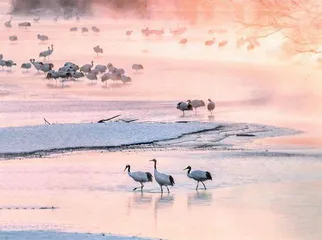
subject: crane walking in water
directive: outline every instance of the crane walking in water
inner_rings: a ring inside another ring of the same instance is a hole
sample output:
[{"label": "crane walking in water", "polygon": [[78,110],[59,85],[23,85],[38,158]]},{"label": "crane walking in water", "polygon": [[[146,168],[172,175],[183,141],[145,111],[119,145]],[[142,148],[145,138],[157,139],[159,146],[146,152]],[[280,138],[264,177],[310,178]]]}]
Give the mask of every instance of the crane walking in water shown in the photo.
[{"label": "crane walking in water", "polygon": [[161,187],[165,186],[167,189],[168,193],[170,193],[168,186],[174,186],[175,184],[173,177],[171,175],[163,174],[165,173],[161,173],[157,170],[156,163],[157,165],[157,160],[155,159],[151,159],[153,160],[149,160],[154,162],[154,177],[156,181],[160,186],[161,190],[161,193],[163,193],[163,188]]},{"label": "crane walking in water", "polygon": [[191,171],[191,166],[188,166],[188,167],[183,170],[188,170],[187,175],[190,179],[191,178],[198,182],[197,183],[196,190],[198,190],[199,184],[200,181],[203,185],[205,190],[207,189],[203,181],[212,180],[212,176],[210,172],[206,171],[197,170]]},{"label": "crane walking in water", "polygon": [[140,183],[141,185],[141,187],[136,187],[132,190],[134,191],[139,188],[141,189],[141,193],[143,191],[143,187],[144,187],[143,183],[149,182],[153,182],[153,178],[151,173],[147,172],[138,171],[134,172],[131,172],[130,169],[131,168],[130,165],[126,165],[125,169],[123,171],[128,170],[128,175],[135,181]]}]

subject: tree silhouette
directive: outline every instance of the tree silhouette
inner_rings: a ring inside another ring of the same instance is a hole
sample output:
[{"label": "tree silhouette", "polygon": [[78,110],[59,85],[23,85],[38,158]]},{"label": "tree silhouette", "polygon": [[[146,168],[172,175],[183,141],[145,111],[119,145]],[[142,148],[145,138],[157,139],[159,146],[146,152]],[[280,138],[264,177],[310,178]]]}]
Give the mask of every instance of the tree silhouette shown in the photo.
[{"label": "tree silhouette", "polygon": [[322,1],[316,0],[248,0],[247,3],[242,3],[235,0],[230,2],[235,9],[235,11],[237,22],[243,26],[241,30],[239,30],[237,34],[258,38],[265,38],[272,35],[281,35],[284,39],[282,47],[290,54],[309,53],[318,54],[322,53],[321,45],[322,43]]}]

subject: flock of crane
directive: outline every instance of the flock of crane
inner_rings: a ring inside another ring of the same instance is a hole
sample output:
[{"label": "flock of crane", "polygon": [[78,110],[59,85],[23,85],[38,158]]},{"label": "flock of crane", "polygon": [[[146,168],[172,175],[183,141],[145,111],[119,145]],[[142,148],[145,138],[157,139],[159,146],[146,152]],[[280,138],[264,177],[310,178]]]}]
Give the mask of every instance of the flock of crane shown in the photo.
[{"label": "flock of crane", "polygon": [[[76,64],[71,62],[67,62],[57,70],[54,70],[54,64],[43,62],[53,54],[55,45],[51,44],[48,49],[39,53],[39,58],[43,58],[44,61],[37,61],[31,58],[29,62],[22,63],[21,68],[27,71],[33,67],[39,72],[40,71],[45,73],[47,79],[53,79],[61,81],[62,85],[66,81],[75,81],[84,77],[92,81],[100,79],[106,85],[108,80],[119,81],[124,84],[132,81],[131,77],[127,76],[123,68],[114,67],[112,63],[108,63],[107,65],[101,65],[101,64],[94,66],[93,60],[92,62],[81,67]],[[0,54],[0,65],[4,71],[4,67],[6,67],[11,71],[12,67],[18,65],[12,60],[4,60],[2,54]],[[36,38],[43,43],[49,40],[49,36],[42,34],[38,34]],[[132,69],[136,71],[142,71],[144,68],[142,64],[137,63],[132,65]],[[103,54],[103,49],[97,45],[98,46],[93,47],[93,51],[99,56],[99,54]],[[31,22],[21,22],[17,26],[26,28],[31,27]],[[12,17],[4,23],[5,27],[12,28]],[[8,37],[10,41],[15,42],[19,40],[16,34]],[[94,25],[91,29],[93,32],[98,34],[101,30]],[[89,31],[89,29],[85,27],[80,28],[83,34]],[[33,19],[36,24],[40,21],[40,15]],[[74,32],[78,31],[78,27],[72,27],[69,32]],[[58,22],[58,16],[55,16],[54,22]],[[79,21],[79,15],[76,13],[76,20]]]},{"label": "flock of crane", "polygon": [[[163,193],[163,186],[165,186],[168,192],[169,194],[170,192],[168,186],[174,186],[175,184],[174,178],[171,175],[159,172],[157,169],[157,160],[155,159],[149,160],[154,163],[154,178],[159,185],[161,190],[161,193]],[[144,185],[144,183],[153,182],[153,177],[151,173],[149,172],[145,172],[141,171],[131,172],[131,166],[127,164],[124,170],[125,171],[127,170],[129,176],[136,182],[140,183],[140,187],[136,187],[132,190],[134,191],[140,188],[141,191],[143,191]],[[187,166],[184,170],[188,170],[187,172],[187,176],[197,182],[196,190],[198,190],[200,181],[202,183],[205,190],[207,189],[205,184],[203,183],[208,180],[212,180],[212,176],[210,172],[206,171],[198,170],[191,171],[191,166]]]},{"label": "flock of crane", "polygon": [[[183,116],[185,116],[185,111],[190,111],[194,109],[196,114],[197,114],[197,109],[201,107],[205,107],[206,106],[204,101],[203,100],[195,99],[193,100],[188,100],[185,102],[179,102],[177,105],[177,109],[182,111],[183,112]],[[215,108],[215,102],[214,102],[210,99],[208,99],[208,102],[207,107],[208,111],[212,114]]]},{"label": "flock of crane", "polygon": [[[54,53],[54,46],[52,43],[47,49],[39,53],[39,58],[43,57],[44,61],[37,61],[31,58],[29,62],[22,63],[21,68],[27,71],[33,67],[39,72],[40,71],[45,73],[46,79],[51,79],[56,80],[60,80],[62,84],[66,81],[75,81],[85,77],[92,82],[99,80],[106,85],[108,80],[119,81],[124,84],[129,83],[132,81],[131,77],[125,75],[125,71],[123,68],[119,68],[110,63],[103,65],[99,64],[95,66],[93,60],[91,63],[80,66],[72,62],[67,62],[56,70],[54,70],[54,63],[44,62]],[[179,102],[177,105],[177,109],[181,111],[185,116],[185,111],[189,111],[194,109],[197,114],[197,108],[206,106],[205,101],[196,99],[183,102]],[[147,37],[155,35],[156,36],[161,36],[165,34],[164,29],[151,29],[146,27],[141,30],[142,35]],[[11,70],[12,67],[18,65],[12,60],[4,60],[2,54],[0,54],[0,66],[4,69],[5,66]],[[181,36],[189,30],[185,27],[180,27],[175,29],[170,29],[170,33],[174,36]],[[212,114],[216,104],[208,98],[207,110]],[[252,48],[259,43],[254,40],[244,38],[243,43],[250,42],[248,48]],[[39,33],[36,38],[43,43],[49,41],[49,37]],[[131,68],[136,71],[141,71],[145,69],[142,64],[134,63]],[[210,34],[221,33],[225,33],[227,29],[212,29],[207,32]],[[98,45],[92,48],[97,55],[104,53],[103,49]],[[31,27],[31,22],[21,22],[17,26],[26,28]],[[205,41],[205,46],[212,46],[215,42],[215,38]],[[94,26],[90,29],[95,33],[99,34],[101,30],[98,27]],[[10,28],[12,27],[12,16],[9,21],[5,22],[5,27]],[[223,41],[218,43],[218,47],[224,47],[229,41]],[[126,36],[127,38],[131,37],[133,30],[126,30]],[[79,31],[78,27],[71,27],[70,32],[75,32]],[[87,27],[82,27],[80,32],[85,33],[89,31]],[[12,41],[16,41],[19,39],[14,35],[8,38]],[[188,40],[184,38],[178,43],[183,44],[187,44]],[[33,19],[36,24],[40,21],[40,16]],[[54,22],[58,22],[58,16],[54,18]],[[76,21],[79,21],[79,16],[76,14]]]}]

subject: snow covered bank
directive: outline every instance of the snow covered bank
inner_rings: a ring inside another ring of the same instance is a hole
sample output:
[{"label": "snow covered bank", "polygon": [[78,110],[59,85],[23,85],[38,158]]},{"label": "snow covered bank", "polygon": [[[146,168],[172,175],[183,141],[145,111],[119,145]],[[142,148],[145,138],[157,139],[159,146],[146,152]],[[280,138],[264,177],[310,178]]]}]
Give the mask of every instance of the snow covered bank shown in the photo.
[{"label": "snow covered bank", "polygon": [[5,232],[0,232],[0,239],[17,240],[50,240],[48,239],[55,240],[147,240],[146,238],[128,237],[114,236],[107,234],[94,234],[72,233],[57,232],[37,231],[12,231],[8,232],[4,231]]},{"label": "snow covered bank", "polygon": [[184,135],[211,130],[216,130],[220,125],[217,123],[203,123],[199,122],[179,123],[132,123],[110,122],[109,123],[81,124],[59,124],[4,128],[0,128],[0,155],[15,154],[23,154],[41,151],[68,150],[84,148],[92,148],[115,147],[125,146],[139,144],[152,143],[158,141],[174,139],[178,138]]}]

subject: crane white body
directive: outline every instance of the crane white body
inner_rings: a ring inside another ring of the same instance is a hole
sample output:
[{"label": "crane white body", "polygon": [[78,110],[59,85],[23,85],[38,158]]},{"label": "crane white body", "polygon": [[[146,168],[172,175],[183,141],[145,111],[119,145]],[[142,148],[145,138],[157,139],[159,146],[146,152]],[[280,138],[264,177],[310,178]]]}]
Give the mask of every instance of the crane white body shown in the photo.
[{"label": "crane white body", "polygon": [[186,102],[179,102],[177,105],[177,109],[181,110],[183,112],[183,116],[185,116],[185,111],[189,111],[194,109],[193,108],[191,104]]},{"label": "crane white body", "polygon": [[91,61],[91,64],[87,64],[83,65],[80,69],[81,72],[88,73],[90,72],[92,67],[93,67],[94,63],[95,62]]},{"label": "crane white body", "polygon": [[[147,172],[140,171],[132,172],[131,173],[130,167],[131,169],[130,165],[126,165],[125,169],[123,171],[128,170],[128,175],[135,181],[140,183],[141,184],[140,188],[142,192],[144,187],[143,183],[152,182],[153,182],[153,178],[151,173]],[[137,187],[132,190],[134,191],[140,187]]]},{"label": "crane white body", "polygon": [[11,28],[12,27],[11,22],[12,20],[12,16],[9,21],[6,21],[4,25],[6,26],[4,27]]},{"label": "crane white body", "polygon": [[23,63],[21,66],[22,69],[26,69],[28,72],[29,70],[32,66],[32,64],[30,63]]},{"label": "crane white body", "polygon": [[94,52],[98,55],[97,56],[100,54],[103,54],[103,49],[101,48],[97,45],[97,46],[93,48]]},{"label": "crane white body", "polygon": [[5,66],[10,68],[11,70],[12,66],[16,66],[16,62],[15,64],[12,60],[8,60],[6,61],[5,62]]},{"label": "crane white body", "polygon": [[48,47],[48,50],[44,51],[39,54],[39,57],[44,57],[44,59],[52,54],[54,50],[54,46],[52,44],[50,49],[50,47]]},{"label": "crane white body", "polygon": [[82,29],[82,33],[88,32],[88,28],[84,27],[82,27],[81,31]]},{"label": "crane white body", "polygon": [[18,26],[19,27],[25,27],[23,28],[31,27],[31,23],[29,22],[21,22],[23,23],[19,23]]},{"label": "crane white body", "polygon": [[15,35],[11,35],[13,36],[9,36],[9,40],[12,41],[17,41],[18,39],[19,38]]},{"label": "crane white body", "polygon": [[156,181],[159,185],[161,189],[161,193],[163,193],[163,187],[164,185],[167,189],[168,193],[170,193],[168,186],[173,186],[175,185],[174,178],[170,175],[163,173],[159,172],[156,167],[157,161],[156,159],[151,159],[153,160],[149,160],[154,162],[154,177]]},{"label": "crane white body", "polygon": [[133,81],[132,80],[130,77],[123,75],[121,75],[121,81],[125,84]]},{"label": "crane white body", "polygon": [[30,59],[30,61],[37,71],[39,71],[41,68],[42,62],[36,62],[35,59]]},{"label": "crane white body", "polygon": [[132,69],[136,71],[143,70],[144,68],[142,64],[133,64],[132,67]]},{"label": "crane white body", "polygon": [[49,39],[49,37],[45,35],[38,34],[37,36],[37,40],[38,39],[42,42],[48,41]]},{"label": "crane white body", "polygon": [[106,72],[107,68],[107,66],[103,65],[96,65],[94,69],[98,70],[101,74],[102,73]]},{"label": "crane white body", "polygon": [[87,74],[86,77],[90,80],[97,80],[98,79],[96,74],[95,74],[91,72]]},{"label": "crane white body", "polygon": [[198,191],[199,183],[200,181],[203,185],[205,190],[207,189],[203,181],[212,180],[212,176],[210,172],[206,171],[198,170],[191,171],[191,167],[189,165],[188,167],[183,170],[188,170],[187,175],[190,178],[196,181],[197,181],[196,191],[197,189]]},{"label": "crane white body", "polygon": [[197,112],[197,108],[202,107],[206,106],[205,105],[205,102],[202,100],[196,99],[192,99],[194,100],[188,100],[187,102],[191,104],[191,105],[195,110],[196,114]]},{"label": "crane white body", "polygon": [[101,81],[107,83],[107,80],[111,79],[111,74],[110,73],[106,73],[101,77]]}]

